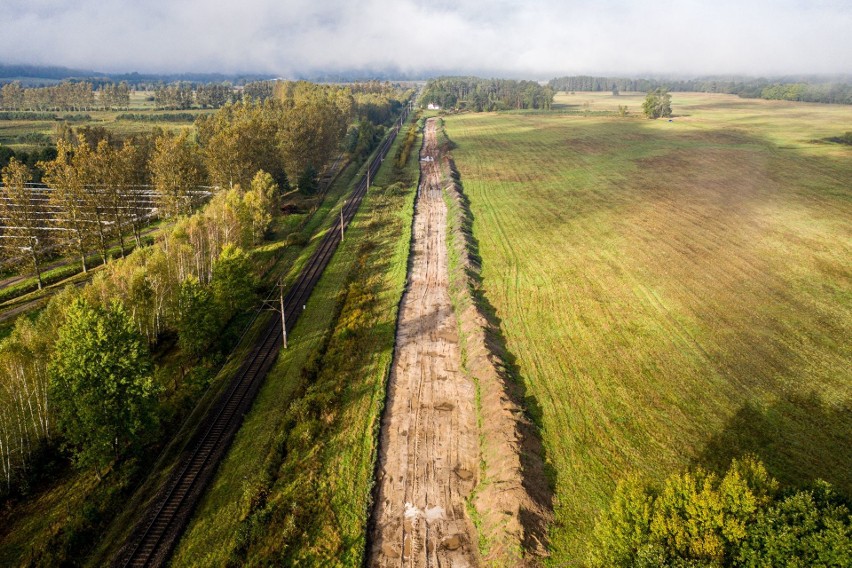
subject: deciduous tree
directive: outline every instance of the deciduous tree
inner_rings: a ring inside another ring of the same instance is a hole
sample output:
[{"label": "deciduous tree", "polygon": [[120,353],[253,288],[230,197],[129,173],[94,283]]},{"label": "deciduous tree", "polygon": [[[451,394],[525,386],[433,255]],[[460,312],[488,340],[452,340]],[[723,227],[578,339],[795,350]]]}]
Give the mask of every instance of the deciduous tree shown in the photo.
[{"label": "deciduous tree", "polygon": [[105,264],[108,260],[108,241],[110,233],[108,226],[108,205],[103,192],[99,190],[103,185],[101,161],[96,151],[88,142],[83,134],[78,134],[78,144],[74,152],[73,162],[79,182],[83,188],[83,202],[86,214],[96,235],[99,250]]},{"label": "deciduous tree", "polygon": [[190,276],[181,284],[178,301],[178,316],[177,327],[180,345],[183,353],[193,358],[203,354],[214,338],[219,328],[219,315],[212,295],[208,287],[201,284],[195,276]]},{"label": "deciduous tree", "polygon": [[643,104],[643,111],[648,118],[655,119],[663,117],[669,117],[672,115],[671,102],[671,96],[666,89],[660,87],[653,91],[649,91]]},{"label": "deciduous tree", "polygon": [[2,247],[5,251],[24,252],[32,267],[38,283],[38,288],[42,289],[41,267],[45,249],[49,240],[48,221],[41,195],[35,193],[27,185],[31,179],[31,174],[26,165],[12,158],[7,166],[2,169],[3,188],[0,192],[0,227],[2,227]]},{"label": "deciduous tree", "polygon": [[152,181],[158,194],[159,206],[166,217],[190,213],[194,204],[192,197],[195,190],[202,184],[204,177],[204,169],[197,147],[188,140],[188,132],[184,131],[176,135],[165,134],[156,139],[154,152],[150,164]]},{"label": "deciduous tree", "polygon": [[60,139],[57,143],[58,156],[50,162],[39,162],[39,167],[45,172],[44,181],[52,190],[50,194],[50,202],[59,212],[52,217],[53,225],[66,231],[68,236],[60,241],[60,246],[63,251],[78,255],[82,264],[83,272],[87,271],[86,255],[97,246],[95,238],[97,232],[92,224],[94,221],[88,217],[85,205],[86,199],[86,190],[78,173],[72,162],[73,149],[67,141]]},{"label": "deciduous tree", "polygon": [[238,185],[248,187],[257,170],[267,171],[277,179],[284,170],[282,160],[274,143],[280,119],[280,106],[271,101],[264,103],[247,101],[225,106],[213,115],[199,119],[197,123],[199,143],[203,149],[205,160],[212,182],[216,185],[229,188]]},{"label": "deciduous tree", "polygon": [[146,343],[121,304],[115,301],[107,307],[90,304],[81,298],[69,305],[65,322],[59,330],[54,356],[50,366],[50,392],[57,412],[58,426],[79,467],[94,467],[99,476],[110,463],[145,441],[155,428],[157,420],[157,388],[152,377],[152,364]]},{"label": "deciduous tree", "polygon": [[619,483],[609,507],[597,520],[589,559],[592,566],[610,567],[665,566],[844,566],[852,554],[852,518],[847,504],[825,482],[818,482],[813,489],[782,491],[760,462],[750,456],[733,462],[724,477],[720,478],[701,469],[674,474],[667,479],[659,493],[632,477]]},{"label": "deciduous tree", "polygon": [[224,247],[214,265],[212,283],[213,293],[219,312],[223,316],[223,320],[228,320],[232,315],[249,307],[253,303],[255,280],[250,259],[244,250],[229,243]]}]

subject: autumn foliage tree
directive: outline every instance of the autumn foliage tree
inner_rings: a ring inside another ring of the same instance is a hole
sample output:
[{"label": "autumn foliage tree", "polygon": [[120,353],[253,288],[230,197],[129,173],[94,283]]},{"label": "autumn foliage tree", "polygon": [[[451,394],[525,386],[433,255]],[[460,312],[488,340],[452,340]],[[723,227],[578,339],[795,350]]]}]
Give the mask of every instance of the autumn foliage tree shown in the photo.
[{"label": "autumn foliage tree", "polygon": [[265,103],[246,101],[231,105],[227,105],[214,114],[200,117],[197,121],[198,139],[212,183],[220,187],[229,188],[238,185],[248,187],[257,170],[263,170],[278,178],[285,171],[275,143],[276,135],[279,127],[280,109],[271,100]]},{"label": "autumn foliage tree", "polygon": [[204,180],[204,167],[198,148],[190,142],[187,131],[175,135],[165,134],[156,138],[153,153],[149,164],[152,181],[158,196],[158,204],[165,217],[188,214],[195,203],[192,198],[193,193]]},{"label": "autumn foliage tree", "polygon": [[285,82],[276,84],[275,99],[282,109],[278,132],[278,145],[288,177],[296,180],[309,165],[320,169],[328,162],[337,150],[346,133],[353,108],[353,98],[348,90],[340,87],[322,86],[302,81],[294,83]]},{"label": "autumn foliage tree", "polygon": [[48,243],[49,232],[43,206],[38,197],[27,185],[32,178],[27,166],[13,157],[10,162],[2,171],[3,188],[0,192],[0,227],[2,227],[2,250],[24,253],[23,257],[28,258],[38,283],[38,288],[42,289],[42,264],[45,248]]},{"label": "autumn foliage tree", "polygon": [[97,147],[93,147],[83,135],[79,135],[77,145],[74,150],[73,163],[77,173],[78,181],[83,189],[82,195],[83,205],[90,221],[91,229],[104,264],[108,259],[109,240],[113,233],[108,224],[109,215],[108,204],[104,192],[97,190],[103,187],[104,181],[103,153],[98,152]]},{"label": "autumn foliage tree", "polygon": [[56,226],[66,231],[67,238],[60,241],[60,248],[63,252],[76,254],[80,259],[83,271],[87,271],[86,255],[97,246],[95,239],[94,221],[86,206],[86,192],[82,179],[72,161],[73,148],[69,142],[61,139],[57,143],[58,156],[53,160],[39,164],[45,173],[44,178],[45,184],[53,190],[50,194],[50,204],[63,213],[52,221]]}]

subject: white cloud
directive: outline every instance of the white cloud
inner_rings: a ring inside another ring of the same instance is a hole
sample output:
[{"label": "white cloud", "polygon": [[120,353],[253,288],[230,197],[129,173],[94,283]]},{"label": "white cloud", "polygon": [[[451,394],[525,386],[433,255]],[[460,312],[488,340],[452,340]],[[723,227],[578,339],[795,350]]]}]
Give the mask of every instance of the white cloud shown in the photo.
[{"label": "white cloud", "polygon": [[848,1],[741,0],[632,2],[625,0],[588,1],[520,0],[475,1],[365,0],[361,2],[290,0],[112,0],[5,0],[0,12],[0,61],[53,64],[113,71],[259,71],[288,75],[328,70],[396,68],[408,72],[446,70],[544,78],[567,73],[747,73],[852,73],[852,4]]}]

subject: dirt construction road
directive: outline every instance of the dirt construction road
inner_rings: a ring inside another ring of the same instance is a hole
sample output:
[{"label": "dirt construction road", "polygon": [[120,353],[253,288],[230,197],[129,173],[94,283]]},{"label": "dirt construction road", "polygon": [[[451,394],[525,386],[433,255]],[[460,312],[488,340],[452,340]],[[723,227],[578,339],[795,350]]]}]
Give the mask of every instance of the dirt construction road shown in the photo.
[{"label": "dirt construction road", "polygon": [[394,364],[389,381],[387,402],[380,441],[378,483],[369,566],[460,567],[477,565],[477,543],[473,526],[466,512],[466,501],[477,482],[478,448],[474,383],[462,370],[457,324],[449,296],[446,235],[447,209],[442,196],[438,163],[423,160],[437,156],[435,121],[428,121],[421,156],[421,184],[414,221],[413,256],[408,288],[402,299]]}]

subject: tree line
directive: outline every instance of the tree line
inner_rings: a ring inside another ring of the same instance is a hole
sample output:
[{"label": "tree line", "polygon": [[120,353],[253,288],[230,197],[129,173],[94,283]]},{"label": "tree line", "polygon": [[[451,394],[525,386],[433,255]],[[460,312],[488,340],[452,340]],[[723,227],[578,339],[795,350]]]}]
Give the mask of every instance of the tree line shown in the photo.
[{"label": "tree line", "polygon": [[473,77],[442,77],[428,81],[421,97],[421,106],[426,107],[431,104],[447,109],[465,109],[479,112],[516,109],[550,109],[555,91],[550,86],[542,86],[536,82],[499,79],[484,79]]},{"label": "tree line", "polygon": [[130,88],[127,83],[106,83],[95,89],[90,82],[64,82],[53,86],[25,88],[18,82],[11,82],[0,87],[0,109],[15,111],[76,111],[106,109],[124,109],[129,106]]},{"label": "tree line", "polygon": [[[18,80],[4,84],[0,90],[0,110],[15,111],[46,111],[121,110],[129,108],[132,89],[125,80],[119,83],[101,82],[96,86],[90,82],[64,82],[51,86],[24,88]],[[254,81],[237,88],[227,82],[219,83],[193,83],[186,80],[167,84],[159,83],[149,86],[156,108],[163,110],[187,110],[192,108],[215,109],[246,99],[262,102],[275,98],[275,89],[279,81]],[[388,82],[375,81],[346,85],[351,94],[368,106],[370,100],[381,105],[390,100],[396,100],[400,93],[399,87]],[[379,122],[389,121],[389,114],[379,117],[369,116]]]},{"label": "tree line", "polygon": [[641,92],[650,92],[661,88],[674,92],[699,92],[735,94],[744,98],[761,98],[765,99],[844,104],[852,104],[852,84],[833,82],[793,81],[771,81],[764,79],[725,80],[717,79],[664,80],[658,79],[582,76],[567,76],[551,79],[548,84],[554,91],[586,91]]},{"label": "tree line", "polygon": [[827,482],[817,482],[813,487],[801,489],[782,488],[757,459],[748,457],[733,461],[728,471],[721,477],[702,469],[674,474],[665,480],[661,488],[652,487],[635,478],[628,478],[618,484],[609,507],[597,520],[590,549],[590,564],[595,567],[688,566],[692,567],[847,566],[852,554],[852,518],[848,502],[834,491]]},{"label": "tree line", "polygon": [[0,108],[15,111],[23,110],[42,111],[76,111],[91,110],[96,107],[95,96],[91,83],[83,82],[66,82],[51,86],[34,88],[23,88],[19,82],[12,82],[4,85],[0,90]]},{"label": "tree line", "polygon": [[0,80],[11,78],[27,78],[29,82],[34,83],[45,80],[52,81],[58,81],[84,78],[94,84],[109,82],[119,82],[124,81],[143,90],[149,90],[152,84],[182,81],[189,81],[195,83],[221,83],[227,81],[237,85],[242,85],[248,82],[271,78],[269,75],[257,74],[239,74],[227,75],[219,73],[142,74],[137,72],[104,74],[90,70],[74,69],[58,66],[24,65],[12,65],[0,63]]},{"label": "tree line", "polygon": [[[121,256],[126,250],[125,239],[132,236],[138,245],[142,228],[155,212],[160,216],[187,214],[203,193],[202,186],[247,187],[256,171],[267,171],[281,188],[290,188],[290,179],[298,180],[300,190],[310,192],[315,186],[318,173],[338,150],[346,134],[355,104],[349,89],[301,82],[277,84],[275,97],[264,102],[245,101],[227,105],[215,113],[197,118],[195,133],[168,134],[160,130],[119,141],[113,140],[106,131],[67,128],[58,134],[56,158],[35,164],[46,187],[42,189],[31,188],[32,170],[13,157],[3,171],[3,189],[0,195],[0,248],[17,253],[16,259],[27,263],[41,286],[41,267],[46,259],[58,252],[78,256],[86,269],[86,258],[95,250],[106,262],[110,243],[118,242]],[[371,125],[361,122],[362,137],[376,137]],[[400,103],[386,99],[387,108],[396,108]]]},{"label": "tree line", "polygon": [[196,107],[205,109],[210,108],[220,108],[229,103],[235,102],[241,98],[240,93],[229,84],[217,84],[213,83],[196,85],[185,82],[180,82],[168,85],[157,85],[154,89],[154,96],[155,104],[158,109],[177,110],[184,110]]},{"label": "tree line", "polygon": [[[101,82],[96,86],[90,82],[78,82],[66,81],[55,85],[24,88],[19,81],[5,83],[0,90],[0,110],[15,111],[72,111],[95,110],[123,110],[129,108],[132,89],[125,80],[119,83]],[[274,81],[249,82],[240,90],[235,88],[229,83],[194,83],[181,81],[168,84],[159,83],[150,86],[155,107],[165,110],[184,110],[192,108],[215,109],[240,100],[245,96],[257,100],[265,100],[272,97]]]}]

